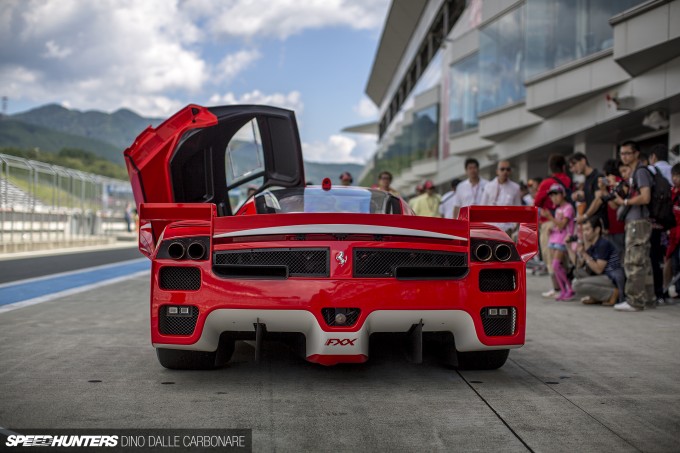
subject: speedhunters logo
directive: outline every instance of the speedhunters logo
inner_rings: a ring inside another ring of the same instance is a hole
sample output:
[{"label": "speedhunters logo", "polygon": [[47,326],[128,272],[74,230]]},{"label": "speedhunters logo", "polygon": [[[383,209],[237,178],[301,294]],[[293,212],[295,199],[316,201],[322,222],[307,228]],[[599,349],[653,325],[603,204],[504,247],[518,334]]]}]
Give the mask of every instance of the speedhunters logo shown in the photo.
[{"label": "speedhunters logo", "polygon": [[159,451],[169,448],[175,451],[189,451],[252,452],[252,429],[242,429],[221,430],[213,429],[194,429],[106,430],[83,429],[65,430],[51,430],[0,430],[0,451],[15,451],[28,452],[37,451],[45,453],[53,450],[63,452],[76,451],[80,452],[101,449],[112,451],[134,451],[138,452]]},{"label": "speedhunters logo", "polygon": [[8,447],[16,447],[20,446],[29,447],[35,447],[39,446],[46,447],[114,447],[118,446],[118,436],[76,436],[72,435],[70,436],[64,435],[60,436],[42,435],[9,435],[4,445]]}]

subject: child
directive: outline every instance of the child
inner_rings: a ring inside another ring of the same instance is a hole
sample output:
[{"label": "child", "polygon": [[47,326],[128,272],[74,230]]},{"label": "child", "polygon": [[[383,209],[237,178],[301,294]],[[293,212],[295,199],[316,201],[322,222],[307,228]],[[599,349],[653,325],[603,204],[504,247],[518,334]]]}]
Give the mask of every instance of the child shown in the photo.
[{"label": "child", "polygon": [[547,218],[555,223],[550,233],[549,240],[549,248],[551,252],[552,264],[555,277],[560,288],[560,293],[555,299],[559,301],[567,301],[572,299],[575,294],[572,288],[565,268],[562,264],[566,253],[567,241],[574,233],[574,224],[575,212],[573,206],[567,202],[565,188],[559,184],[553,184],[550,188],[548,194],[556,207],[554,215],[548,212]]},{"label": "child", "polygon": [[675,163],[671,170],[673,186],[672,193],[673,211],[676,218],[676,227],[669,230],[668,237],[668,245],[664,262],[664,286],[667,287],[667,295],[675,299],[679,294],[678,289],[680,286],[680,280],[675,280],[671,283],[673,275],[678,273],[678,264],[680,263],[678,251],[678,245],[680,245],[680,164]]}]

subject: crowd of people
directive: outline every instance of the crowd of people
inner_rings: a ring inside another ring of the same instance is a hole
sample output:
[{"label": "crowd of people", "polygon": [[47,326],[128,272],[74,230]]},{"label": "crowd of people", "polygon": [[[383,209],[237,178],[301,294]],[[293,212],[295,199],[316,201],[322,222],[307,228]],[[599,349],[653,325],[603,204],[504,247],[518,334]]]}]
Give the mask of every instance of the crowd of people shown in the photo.
[{"label": "crowd of people", "polygon": [[[490,181],[480,177],[478,160],[471,158],[464,160],[466,180],[453,179],[447,192],[440,196],[432,181],[426,181],[415,189],[417,194],[408,201],[416,215],[450,218],[457,218],[460,208],[472,205],[515,206],[524,205],[537,206],[539,215],[539,255],[527,264],[533,273],[550,276],[550,287],[541,295],[560,301],[580,300],[583,304],[600,304],[614,307],[616,311],[636,312],[668,303],[680,293],[680,263],[680,163],[672,166],[668,162],[668,147],[656,144],[647,154],[642,152],[636,142],[629,141],[619,145],[619,158],[606,160],[601,170],[592,167],[585,154],[578,152],[566,157],[556,154],[548,158],[549,175],[518,183],[511,180],[512,166],[508,160],[498,161],[495,171],[496,176]],[[380,173],[375,187],[399,195],[391,186],[392,175],[385,171]],[[495,224],[513,238],[518,225],[510,223]]]}]

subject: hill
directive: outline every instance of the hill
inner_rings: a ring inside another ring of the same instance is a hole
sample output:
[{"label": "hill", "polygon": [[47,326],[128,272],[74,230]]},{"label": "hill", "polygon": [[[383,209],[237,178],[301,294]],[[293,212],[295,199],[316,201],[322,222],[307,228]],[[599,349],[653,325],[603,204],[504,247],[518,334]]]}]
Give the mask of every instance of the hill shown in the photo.
[{"label": "hill", "polygon": [[49,104],[21,113],[10,116],[11,119],[69,134],[90,138],[111,144],[121,151],[128,147],[138,135],[149,125],[156,126],[161,123],[162,119],[145,118],[127,109],[121,109],[111,114],[99,111],[85,111],[71,110],[55,104]]},{"label": "hill", "polygon": [[1,119],[0,124],[0,147],[30,150],[37,148],[42,151],[56,153],[64,148],[86,150],[106,159],[121,165],[124,164],[122,150],[111,144],[91,138],[64,133],[43,127],[9,119]]},{"label": "hill", "polygon": [[[68,109],[56,104],[50,104],[0,119],[0,147],[30,150],[37,148],[41,150],[55,153],[64,148],[88,151],[120,165],[124,165],[123,152],[144,129],[150,125],[155,127],[164,120],[143,117],[127,109],[121,109],[111,114],[98,111],[80,111]],[[362,169],[362,165],[312,162],[305,162],[305,172],[307,180],[319,185],[324,177],[330,177],[334,184],[339,184],[338,177],[344,171],[349,171],[354,177],[354,184],[358,184],[358,177]]]}]

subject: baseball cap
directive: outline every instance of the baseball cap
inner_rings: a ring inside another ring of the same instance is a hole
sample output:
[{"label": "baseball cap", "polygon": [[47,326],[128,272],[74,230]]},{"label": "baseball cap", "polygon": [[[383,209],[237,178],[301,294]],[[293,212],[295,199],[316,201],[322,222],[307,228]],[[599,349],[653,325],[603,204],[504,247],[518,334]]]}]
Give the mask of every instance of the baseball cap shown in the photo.
[{"label": "baseball cap", "polygon": [[552,184],[549,189],[548,194],[558,193],[565,194],[565,191],[561,184]]},{"label": "baseball cap", "polygon": [[353,180],[352,175],[348,172],[346,171],[340,174],[339,178],[342,181],[348,180],[346,181],[352,182]]},{"label": "baseball cap", "polygon": [[433,182],[431,180],[427,180],[426,182],[425,180],[424,186],[423,186],[425,190],[433,188],[434,186]]}]

